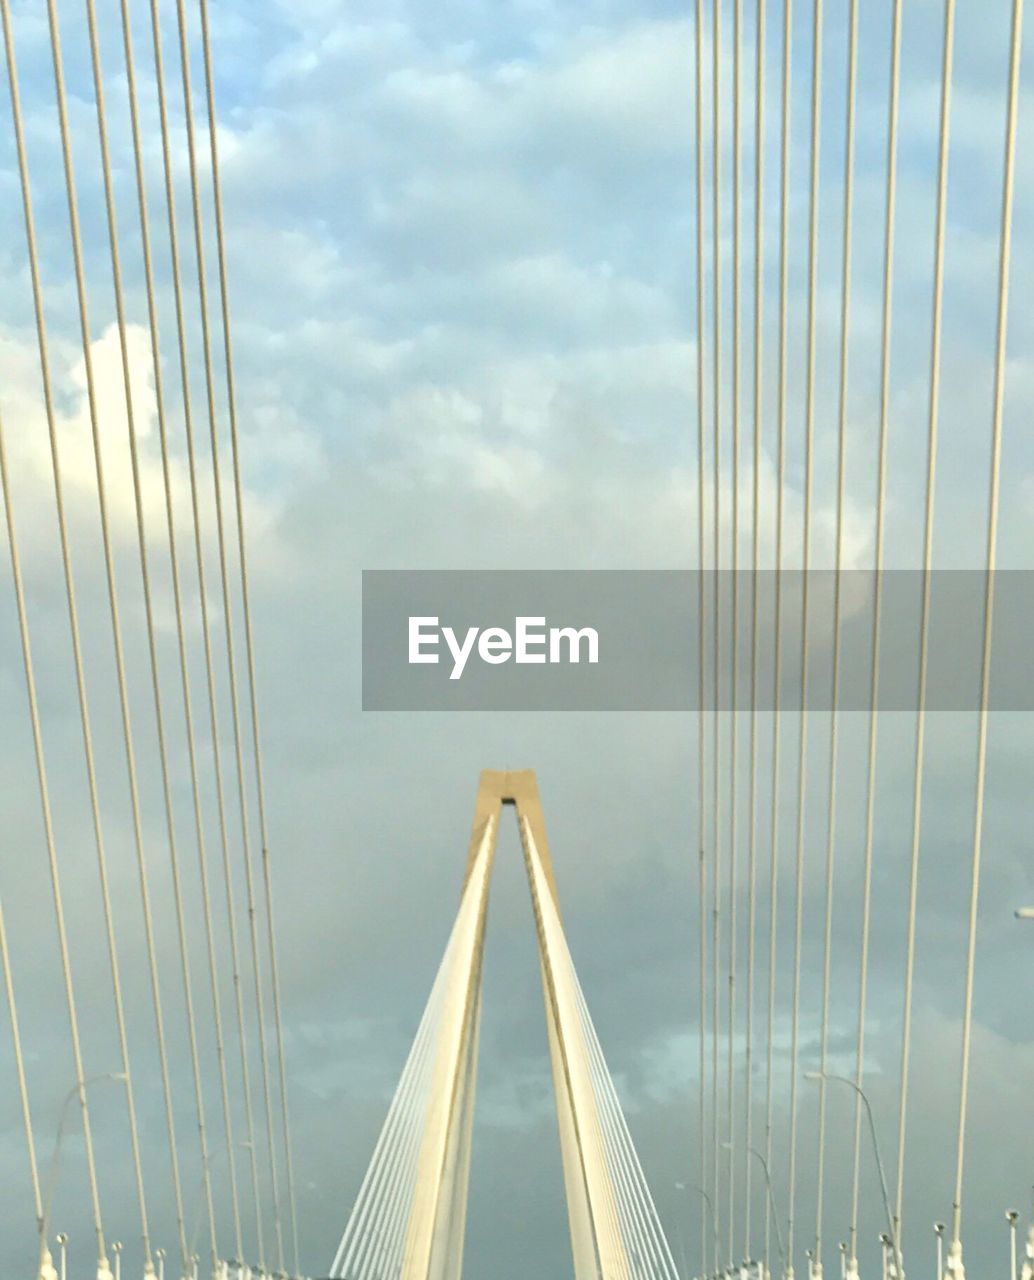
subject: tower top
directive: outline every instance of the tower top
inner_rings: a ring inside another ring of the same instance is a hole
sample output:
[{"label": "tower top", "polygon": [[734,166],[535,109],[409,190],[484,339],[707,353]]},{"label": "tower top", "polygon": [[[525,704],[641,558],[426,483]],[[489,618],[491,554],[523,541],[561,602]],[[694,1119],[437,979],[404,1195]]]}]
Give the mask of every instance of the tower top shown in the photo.
[{"label": "tower top", "polygon": [[487,824],[492,817],[499,818],[502,804],[516,807],[518,822],[527,821],[540,856],[542,867],[556,902],[557,892],[535,772],[530,769],[518,770],[483,770],[480,775],[464,882],[468,879]]}]

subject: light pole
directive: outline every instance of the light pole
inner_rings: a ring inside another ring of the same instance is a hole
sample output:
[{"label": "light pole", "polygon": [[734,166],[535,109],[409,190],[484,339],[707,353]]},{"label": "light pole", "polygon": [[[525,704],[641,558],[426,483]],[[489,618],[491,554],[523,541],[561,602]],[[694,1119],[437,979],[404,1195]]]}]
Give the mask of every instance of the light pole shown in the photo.
[{"label": "light pole", "polygon": [[680,1219],[676,1217],[675,1223],[677,1242],[679,1252],[680,1262],[684,1280],[689,1280],[689,1275],[687,1259]]},{"label": "light pole", "polygon": [[45,1195],[42,1212],[38,1225],[40,1245],[40,1270],[43,1275],[46,1267],[51,1265],[48,1243],[49,1225],[53,1198],[56,1186],[61,1148],[65,1134],[65,1127],[71,1102],[91,1085],[103,1081],[127,1082],[127,1075],[123,1072],[109,1072],[92,1076],[76,1083],[66,1094],[61,1107],[54,1147],[46,1179]]},{"label": "light pole", "polygon": [[155,1250],[155,1255],[158,1260],[158,1280],[164,1280],[165,1251],[162,1247]]},{"label": "light pole", "polygon": [[[198,1196],[197,1208],[194,1217],[194,1226],[189,1236],[191,1249],[195,1249],[204,1219],[205,1179],[211,1168],[212,1162],[218,1157],[227,1153],[221,1148],[216,1151],[210,1151],[204,1158]],[[213,1257],[213,1274],[221,1276],[225,1268],[224,1264],[218,1259]],[[251,1142],[241,1141],[234,1144],[238,1148],[244,1150],[250,1150],[252,1146]],[[199,1269],[200,1255],[196,1254],[192,1256],[195,1272]]]},{"label": "light pole", "polygon": [[695,1192],[701,1196],[708,1210],[712,1227],[713,1244],[715,1257],[718,1262],[719,1268],[721,1267],[720,1256],[720,1247],[713,1205],[710,1197],[704,1189],[694,1184],[686,1184],[677,1180],[674,1184],[676,1189]]},{"label": "light pole", "polygon": [[[758,1160],[762,1168],[765,1180],[767,1195],[771,1211],[772,1221],[775,1229],[777,1246],[781,1266],[785,1265],[785,1259],[778,1216],[775,1205],[771,1177],[767,1162],[763,1154],[751,1145],[746,1150]],[[723,1142],[722,1147],[731,1152],[733,1149],[732,1144]],[[765,1266],[767,1271],[767,1259],[765,1259]]]},{"label": "light pole", "polygon": [[895,1273],[895,1280],[903,1280],[904,1275],[900,1248],[893,1216],[890,1206],[885,1173],[879,1147],[878,1137],[870,1102],[864,1090],[858,1086],[856,1082],[846,1076],[820,1071],[805,1072],[805,1079],[812,1082],[824,1080],[835,1081],[846,1085],[856,1093],[864,1105],[867,1116],[880,1183],[880,1187],[888,1225],[887,1246],[893,1254]]},{"label": "light pole", "polygon": [[1034,921],[1034,907],[1019,908],[1014,913],[1016,920],[1027,921]]},{"label": "light pole", "polygon": [[56,1239],[60,1252],[59,1256],[60,1262],[60,1280],[67,1280],[67,1246],[68,1238],[67,1233],[62,1232],[57,1235]]},{"label": "light pole", "polygon": [[1009,1226],[1010,1236],[1010,1257],[1011,1263],[1010,1280],[1016,1280],[1017,1274],[1017,1224],[1019,1213],[1015,1210],[1009,1210],[1006,1214],[1006,1219]]},{"label": "light pole", "polygon": [[123,1246],[122,1241],[114,1241],[111,1246],[115,1261],[114,1272],[114,1280],[120,1280],[121,1272],[120,1261],[120,1257]]},{"label": "light pole", "polygon": [[945,1224],[937,1221],[934,1225],[934,1231],[936,1236],[937,1266],[937,1276],[939,1280],[943,1277],[943,1242],[944,1232],[946,1228]]}]

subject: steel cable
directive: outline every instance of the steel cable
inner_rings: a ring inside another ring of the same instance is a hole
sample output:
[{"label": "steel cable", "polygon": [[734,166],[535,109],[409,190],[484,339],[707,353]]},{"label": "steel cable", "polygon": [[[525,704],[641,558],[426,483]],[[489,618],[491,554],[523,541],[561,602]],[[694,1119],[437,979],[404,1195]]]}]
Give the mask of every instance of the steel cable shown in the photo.
[{"label": "steel cable", "polygon": [[[9,951],[2,899],[0,897],[0,964],[3,970],[4,985],[10,1020],[18,1091],[24,1129],[36,1218],[41,1232],[44,1227],[43,1205],[41,1193],[37,1152],[33,1128],[19,1018]],[[8,510],[7,487],[7,472],[2,424],[0,424],[0,474],[3,478],[5,498],[5,510]]]},{"label": "steel cable", "polygon": [[[719,1003],[721,940],[721,889],[720,868],[721,832],[721,753],[720,714],[721,662],[720,563],[721,342],[721,0],[713,0],[712,57],[712,159],[713,323],[714,335],[712,365],[713,379],[713,540],[714,574],[713,595],[714,691],[713,780],[713,852],[712,965],[713,975],[712,1020],[712,1203],[716,1226],[715,1241],[719,1241],[721,1216],[719,1173],[719,1052],[720,1022]],[[720,1267],[720,1258],[716,1255],[714,1265],[716,1272]]]},{"label": "steel cable", "polygon": [[819,1121],[816,1182],[817,1188],[815,1258],[821,1266],[824,1223],[827,1101],[825,1076],[828,1060],[836,838],[838,742],[841,650],[841,576],[842,572],[846,446],[850,337],[850,323],[856,96],[858,7],[857,0],[849,0],[847,47],[846,104],[842,224],[841,309],[838,384],[837,441],[832,636],[831,706],[827,811],[826,870],[820,1037]]},{"label": "steel cable", "polygon": [[[154,274],[131,26],[128,0],[119,0],[143,263],[148,311],[148,323],[163,482],[163,488],[187,748],[208,963],[233,1220],[237,1258],[244,1257],[232,1118],[229,1097],[224,1036],[198,766],[176,531],[163,374],[156,304]],[[142,562],[146,565],[143,536],[143,518],[136,440],[131,430],[130,445]],[[148,616],[150,620],[149,588],[146,589]],[[221,828],[225,830],[225,818],[220,810]]]},{"label": "steel cable", "polygon": [[749,783],[747,976],[745,1039],[744,1170],[744,1257],[751,1258],[753,1106],[753,1034],[756,951],[758,700],[757,696],[759,647],[758,615],[760,468],[762,404],[763,226],[765,39],[765,0],[757,0],[755,44],[755,174],[753,364],[753,439],[751,565],[751,668],[750,691],[751,713]]},{"label": "steel cable", "polygon": [[920,624],[920,649],[917,687],[918,701],[915,747],[912,826],[910,857],[908,922],[904,987],[903,1029],[900,1075],[895,1226],[899,1239],[902,1225],[911,1038],[912,1011],[925,750],[926,706],[930,602],[932,581],[935,492],[939,415],[942,318],[953,50],[954,46],[954,0],[946,0],[944,12],[936,218],[935,222],[927,444],[923,539],[923,579]]},{"label": "steel cable", "polygon": [[891,36],[887,142],[880,359],[880,384],[875,521],[874,573],[869,700],[870,715],[867,767],[857,1045],[855,1118],[853,1151],[852,1204],[849,1251],[852,1263],[857,1261],[857,1224],[860,1187],[860,1160],[862,1121],[862,1088],[864,1077],[865,1030],[870,938],[878,738],[886,487],[889,404],[890,338],[892,316],[894,220],[896,201],[896,175],[902,0],[894,0]]},{"label": "steel cable", "polygon": [[262,970],[257,933],[255,896],[250,842],[236,666],[233,638],[233,618],[230,597],[219,452],[203,229],[190,71],[189,47],[184,0],[176,0],[178,40],[197,273],[198,295],[212,469],[212,479],[226,645],[229,690],[237,772],[249,922],[255,990],[256,1012],[269,1156],[269,1173],[272,1194],[278,1269],[284,1271],[283,1229],[280,1206],[278,1161],[273,1122],[264,1008]]},{"label": "steel cable", "polygon": [[808,235],[807,298],[804,422],[804,459],[801,593],[800,716],[798,752],[794,935],[789,1098],[790,1118],[788,1196],[789,1212],[788,1257],[793,1263],[796,1215],[798,1120],[798,1078],[802,949],[808,722],[807,693],[809,662],[809,589],[814,410],[818,218],[821,100],[822,0],[813,0],[810,169]]},{"label": "steel cable", "polygon": [[1016,150],[1022,41],[1023,0],[1013,0],[1011,24],[999,250],[998,287],[991,432],[991,451],[986,540],[985,581],[973,841],[962,1030],[958,1128],[952,1227],[952,1251],[961,1254],[962,1201],[971,1054],[976,947],[985,801],[990,681],[1001,469],[1002,425],[1003,419]]},{"label": "steel cable", "polygon": [[[85,0],[106,216],[124,393],[147,642],[166,829],[187,1024],[192,1079],[198,1127],[203,1185],[209,1228],[209,1245],[214,1268],[218,1261],[218,1245],[197,1030],[181,872],[178,853],[153,610],[142,495],[119,248],[103,86],[94,0]],[[94,435],[99,491],[103,497],[99,435]],[[73,246],[77,277],[82,276],[81,247],[76,235]],[[198,845],[202,864],[203,897],[208,900],[202,840]],[[107,516],[102,514],[103,537],[108,555]],[[128,710],[123,714],[127,730],[127,752],[133,751],[128,735]],[[84,327],[84,348],[90,341]],[[84,315],[86,294],[81,294]],[[231,1195],[236,1208],[236,1188]],[[114,604],[113,625],[117,626]]]},{"label": "steel cable", "polygon": [[251,1176],[256,1219],[257,1259],[260,1270],[265,1270],[265,1248],[257,1146],[255,1138],[245,1015],[231,863],[226,823],[220,741],[215,689],[215,678],[208,610],[196,459],[194,442],[184,301],[175,206],[173,167],[160,23],[157,0],[149,0],[156,95],[160,124],[166,217],[169,243],[179,366],[193,528],[193,534],[210,725],[214,784],[218,812],[235,1006],[245,1112],[246,1140],[250,1154]]},{"label": "steel cable", "polygon": [[742,0],[734,0],[733,12],[732,237],[732,255],[731,431],[731,581],[730,604],[730,802],[728,886],[729,892],[727,1120],[729,1150],[728,1169],[728,1252],[730,1264],[735,1255],[735,1120],[736,1098],[734,1085],[737,947],[737,829],[738,819],[737,786],[738,756],[737,746],[738,604],[740,341],[741,121],[740,117]]},{"label": "steel cable", "polygon": [[253,743],[257,808],[258,812],[274,1023],[276,1034],[283,1135],[295,1275],[299,1275],[299,1250],[296,1196],[288,1096],[280,977],[276,943],[267,819],[247,559],[227,273],[216,111],[207,0],[199,0],[204,67],[222,326],[223,330],[228,413],[230,433],[238,551],[240,566],[243,625]]},{"label": "steel cable", "polygon": [[[113,988],[117,1028],[126,1083],[127,1105],[145,1252],[149,1256],[149,1240],[120,979],[97,786],[94,755],[66,513],[46,325],[44,316],[35,223],[8,0],[0,0],[13,124],[16,147],[54,492],[81,730]],[[101,1270],[107,1269],[107,1261],[74,995],[41,734],[31,650],[9,492],[5,492],[8,527],[39,786],[51,876],[84,1137],[98,1257]],[[67,137],[67,123],[56,14],[49,6],[49,26],[65,171],[66,190],[74,243],[79,235]],[[136,847],[147,934],[152,990],[160,1044],[164,1048],[143,844],[137,838]],[[77,284],[94,433],[96,423],[80,261],[77,256]],[[176,1166],[170,1092],[165,1091],[172,1158]],[[113,623],[117,623],[117,611],[108,578]],[[116,653],[121,658],[120,638],[114,626]],[[181,1239],[185,1243],[181,1211],[178,1215]],[[131,754],[127,749],[130,777],[134,778]]]},{"label": "steel cable", "polygon": [[[706,1087],[707,1003],[706,999],[707,953],[707,864],[706,857],[707,813],[705,702],[707,657],[706,652],[705,587],[705,319],[703,79],[703,0],[695,0],[695,94],[696,246],[696,347],[697,441],[698,640],[699,651],[697,736],[698,754],[698,845],[699,1017],[699,1158],[701,1174],[706,1167],[707,1120]],[[707,1270],[707,1203],[701,1197],[701,1272]]]},{"label": "steel cable", "polygon": [[[766,1079],[766,1111],[765,1156],[768,1169],[772,1167],[774,1144],[773,1122],[774,1104],[774,1056],[778,921],[778,867],[780,820],[780,727],[782,664],[782,575],[785,478],[786,427],[788,270],[789,262],[789,193],[792,52],[792,0],[784,0],[783,13],[781,85],[779,298],[777,401],[776,513],[774,582],[773,703],[769,929]],[[771,1197],[766,1197],[765,1220],[765,1265],[771,1257]]]}]

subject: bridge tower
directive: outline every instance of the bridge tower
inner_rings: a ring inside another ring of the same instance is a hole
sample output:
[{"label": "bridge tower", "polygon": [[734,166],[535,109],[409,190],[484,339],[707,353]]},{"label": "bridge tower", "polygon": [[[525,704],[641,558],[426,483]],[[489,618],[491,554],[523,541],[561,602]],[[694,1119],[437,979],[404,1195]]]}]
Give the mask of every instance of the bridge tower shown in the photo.
[{"label": "bridge tower", "polygon": [[412,1049],[331,1270],[338,1280],[461,1280],[468,1189],[488,896],[503,806],[515,811],[533,905],[558,1123],[575,1280],[675,1280],[676,1270],[639,1165],[564,937],[556,885],[535,774],[526,770],[481,773],[458,915]]}]

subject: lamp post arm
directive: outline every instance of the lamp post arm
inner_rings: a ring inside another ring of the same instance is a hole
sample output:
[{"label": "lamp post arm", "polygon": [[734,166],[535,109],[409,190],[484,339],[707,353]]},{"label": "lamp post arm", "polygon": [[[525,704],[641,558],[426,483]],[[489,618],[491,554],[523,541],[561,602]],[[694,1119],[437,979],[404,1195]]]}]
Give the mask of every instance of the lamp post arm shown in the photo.
[{"label": "lamp post arm", "polygon": [[59,1168],[60,1157],[70,1105],[74,1099],[83,1097],[88,1087],[102,1081],[126,1082],[126,1075],[121,1072],[107,1072],[91,1076],[76,1082],[65,1096],[61,1108],[54,1146],[45,1182],[45,1192],[41,1215],[38,1224],[41,1254],[46,1250],[52,1206]]},{"label": "lamp post arm", "polygon": [[771,1178],[767,1162],[763,1154],[752,1146],[750,1150],[760,1163],[764,1173],[769,1203],[776,1234],[776,1240],[781,1264],[785,1262],[785,1258],[778,1215],[776,1209]]},{"label": "lamp post arm", "polygon": [[864,1092],[853,1083],[849,1081],[861,1098],[865,1107],[872,1140],[881,1188],[881,1192],[886,1209],[888,1221],[888,1234],[897,1255],[898,1251],[893,1219],[889,1206],[889,1195],[885,1172],[880,1152],[876,1127],[870,1103]]},{"label": "lamp post arm", "polygon": [[721,1267],[721,1250],[713,1204],[709,1195],[703,1188],[693,1184],[685,1184],[685,1189],[700,1194],[708,1210],[712,1226],[712,1233],[715,1255],[718,1259]]},{"label": "lamp post arm", "polygon": [[904,1280],[903,1262],[897,1225],[890,1210],[888,1189],[883,1162],[880,1153],[877,1131],[871,1106],[865,1093],[850,1081],[857,1091],[865,1106],[870,1129],[884,1203],[888,1221],[888,1234],[891,1248],[894,1255],[896,1275],[895,1280]]},{"label": "lamp post arm", "polygon": [[903,1280],[903,1265],[897,1229],[890,1207],[889,1195],[885,1171],[879,1147],[878,1135],[870,1102],[864,1090],[853,1080],[846,1076],[829,1073],[818,1073],[829,1080],[835,1080],[847,1085],[857,1094],[864,1106],[866,1112],[887,1220],[890,1247],[893,1251],[897,1280]]}]

